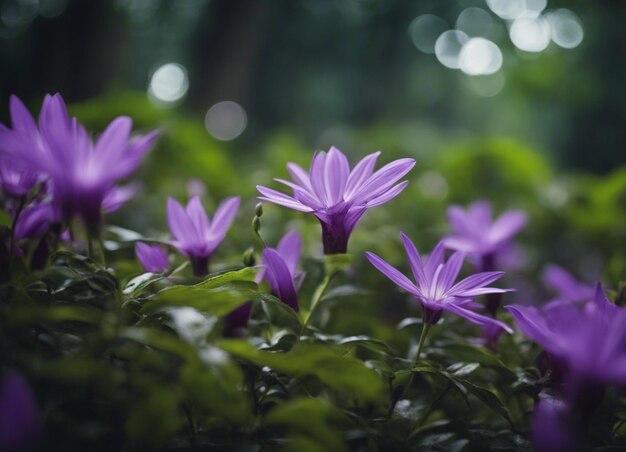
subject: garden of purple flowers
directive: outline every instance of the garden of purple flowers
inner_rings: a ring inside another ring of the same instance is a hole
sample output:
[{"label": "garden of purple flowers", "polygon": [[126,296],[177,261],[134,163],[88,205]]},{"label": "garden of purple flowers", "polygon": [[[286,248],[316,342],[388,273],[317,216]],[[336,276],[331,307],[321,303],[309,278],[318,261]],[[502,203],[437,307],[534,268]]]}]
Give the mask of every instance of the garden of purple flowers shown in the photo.
[{"label": "garden of purple flowers", "polygon": [[[132,90],[112,90],[86,96],[56,92],[45,83],[26,91],[15,80],[0,122],[0,451],[349,451],[626,451],[626,167],[622,158],[598,155],[600,176],[583,162],[573,168],[542,152],[541,146],[568,141],[557,131],[542,143],[487,127],[482,133],[445,129],[452,136],[435,138],[439,126],[410,122],[400,128],[392,117],[362,126],[330,128],[311,146],[293,131],[299,122],[263,134],[262,107],[250,120],[254,139],[235,144],[249,121],[239,103],[219,101],[206,112],[204,127],[197,126],[195,113],[178,111],[188,86],[179,95],[170,90],[191,83],[182,65],[164,64],[153,71],[147,96]],[[520,58],[519,64],[567,64],[559,52],[572,50],[583,40],[582,23],[572,11],[520,0],[518,14],[498,0],[489,0],[480,8],[467,1],[453,32],[465,34],[462,16],[503,21],[517,52],[504,52],[505,59]],[[430,5],[409,26],[413,46],[466,77],[492,77],[487,68],[480,72],[470,42],[484,37],[463,38],[453,68],[445,30],[431,52],[425,52],[423,23],[434,30],[437,7]],[[302,1],[280,13],[330,17],[347,12],[331,2]],[[70,1],[54,17],[40,4],[40,16],[70,24],[80,8],[109,11],[105,1],[89,8]],[[367,2],[348,2],[372,20],[381,15],[404,17],[405,1],[383,10]],[[538,51],[528,20],[552,27],[546,47]],[[117,2],[130,18],[148,4],[161,5],[163,14],[174,10],[155,2]],[[0,8],[0,39],[20,39],[8,35],[7,6]],[[262,24],[261,7],[237,0]],[[220,2],[211,13],[223,18],[236,13]],[[473,115],[497,120],[478,108],[463,118],[474,125]],[[509,93],[522,93],[523,82],[513,79]],[[19,30],[43,26],[25,21]]]}]

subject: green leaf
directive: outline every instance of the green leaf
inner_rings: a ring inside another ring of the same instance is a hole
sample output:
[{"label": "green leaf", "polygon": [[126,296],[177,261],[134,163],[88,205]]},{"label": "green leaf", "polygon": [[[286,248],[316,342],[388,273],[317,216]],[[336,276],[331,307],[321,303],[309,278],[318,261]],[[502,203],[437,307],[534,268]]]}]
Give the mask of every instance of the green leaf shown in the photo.
[{"label": "green leaf", "polygon": [[[202,354],[206,355],[205,365],[198,363],[187,363],[183,368],[180,375],[181,382],[190,399],[194,404],[207,409],[214,414],[228,421],[240,424],[245,422],[250,417],[250,408],[247,394],[242,389],[244,381],[243,374],[240,367],[234,362],[223,351],[207,348]],[[223,355],[216,359],[211,359],[219,354]]]},{"label": "green leaf", "polygon": [[[305,441],[294,440],[289,449],[296,450],[295,446],[299,445],[297,450],[303,450],[299,447],[304,447],[304,450],[319,450],[340,451],[347,450],[338,424],[347,423],[348,418],[325,400],[310,398],[293,400],[270,411],[264,419],[264,424],[269,425],[278,424],[288,426],[293,434],[304,436]],[[315,449],[308,446],[309,442],[320,449]]]},{"label": "green leaf", "polygon": [[490,390],[474,384],[466,379],[460,379],[459,382],[463,384],[471,394],[480,400],[487,406],[499,414],[514,428],[514,425],[508,410],[496,394]]},{"label": "green leaf", "polygon": [[209,288],[194,286],[174,286],[164,289],[155,295],[155,297],[145,302],[141,310],[142,313],[147,314],[158,312],[170,307],[193,307],[199,311],[219,317],[223,317],[245,302],[251,299],[252,292],[248,290],[209,289]]},{"label": "green leaf", "polygon": [[132,295],[136,292],[140,291],[152,283],[163,279],[163,275],[159,274],[149,273],[144,273],[131,279],[126,285],[123,291],[124,295]]},{"label": "green leaf", "polygon": [[301,319],[295,311],[289,306],[276,297],[269,294],[257,293],[255,298],[259,300],[264,311],[270,323],[274,326],[287,328],[299,335],[303,327]]},{"label": "green leaf", "polygon": [[363,362],[349,356],[342,356],[329,347],[316,344],[298,342],[288,353],[276,353],[256,349],[246,342],[234,340],[223,340],[218,345],[232,355],[250,362],[258,366],[267,366],[283,374],[297,377],[311,375],[316,377],[326,385],[340,392],[369,400],[375,400],[379,398],[383,389],[383,385],[379,376],[372,370],[366,367]]},{"label": "green leaf", "polygon": [[230,271],[212,276],[201,282],[192,286],[207,289],[212,289],[237,281],[242,281],[255,282],[257,276],[260,269],[260,267],[246,267],[240,270]]},{"label": "green leaf", "polygon": [[94,324],[99,322],[103,315],[102,311],[94,308],[77,306],[56,306],[43,308],[30,306],[24,308],[20,308],[13,310],[9,319],[12,324],[17,325],[24,325],[42,322],[52,323],[73,321],[78,322]]},{"label": "green leaf", "polygon": [[459,362],[461,363],[456,363],[448,367],[446,370],[451,373],[456,377],[460,377],[465,376],[471,373],[478,368],[479,368],[480,364],[476,363],[465,363]]}]

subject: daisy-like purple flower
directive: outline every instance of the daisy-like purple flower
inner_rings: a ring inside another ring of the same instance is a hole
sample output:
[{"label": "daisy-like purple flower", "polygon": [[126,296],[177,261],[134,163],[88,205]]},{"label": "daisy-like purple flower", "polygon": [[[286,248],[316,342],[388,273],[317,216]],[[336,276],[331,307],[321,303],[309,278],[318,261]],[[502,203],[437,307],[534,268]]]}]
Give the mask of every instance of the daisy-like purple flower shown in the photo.
[{"label": "daisy-like purple flower", "polygon": [[344,154],[333,146],[328,152],[316,152],[308,172],[295,163],[288,163],[287,168],[294,182],[279,179],[275,180],[293,189],[293,197],[263,186],[257,186],[261,199],[299,211],[315,215],[322,225],[322,238],[325,254],[346,253],[350,235],[358,221],[368,209],[385,203],[399,194],[408,185],[407,181],[395,184],[415,166],[415,160],[407,158],[394,161],[374,172],[374,168],[380,152],[373,153],[364,158],[351,169],[348,160]]},{"label": "daisy-like purple flower", "polygon": [[158,245],[152,245],[142,242],[136,242],[135,249],[136,255],[145,271],[152,273],[163,273],[169,269],[169,262],[168,253],[165,247]]},{"label": "daisy-like purple flower", "polygon": [[374,253],[366,252],[367,259],[382,273],[400,287],[415,297],[422,306],[424,323],[431,325],[437,323],[444,311],[458,315],[473,323],[481,325],[491,324],[502,328],[508,332],[512,332],[509,326],[502,322],[478,313],[473,310],[480,307],[473,299],[478,295],[507,292],[512,289],[501,289],[487,286],[502,276],[504,272],[484,272],[475,274],[455,283],[465,257],[464,253],[456,252],[446,261],[444,255],[445,251],[443,242],[438,243],[428,258],[422,258],[413,243],[405,234],[401,233],[402,239],[414,278],[414,282]]},{"label": "daisy-like purple flower", "polygon": [[10,102],[12,123],[12,129],[0,128],[0,153],[18,168],[43,174],[52,181],[53,200],[65,222],[69,222],[74,216],[79,216],[92,234],[97,234],[101,226],[101,219],[104,200],[117,181],[130,175],[139,165],[143,156],[152,146],[157,135],[157,131],[130,139],[132,120],[127,117],[119,117],[112,121],[94,143],[84,127],[74,118],[69,117],[64,101],[59,94],[45,96],[39,119],[39,126],[19,99],[13,95]]},{"label": "daisy-like purple flower", "polygon": [[493,271],[496,267],[496,261],[499,256],[511,250],[512,246],[512,238],[525,226],[527,219],[525,212],[517,210],[510,210],[505,212],[497,218],[493,220],[491,204],[486,201],[479,201],[471,204],[466,210],[459,206],[452,206],[447,209],[448,217],[454,233],[444,239],[444,243],[447,248],[465,253],[474,263],[480,271]]},{"label": "daisy-like purple flower", "polygon": [[171,243],[183,254],[189,257],[193,268],[194,276],[205,276],[208,272],[209,257],[223,240],[238,210],[240,202],[240,197],[231,197],[224,200],[218,207],[212,220],[210,220],[198,196],[193,196],[185,208],[173,198],[169,198],[167,204],[167,219],[170,230],[175,239]]},{"label": "daisy-like purple flower", "polygon": [[604,294],[602,288],[598,283],[593,298],[581,306],[570,303],[550,304],[540,309],[533,306],[512,305],[506,306],[523,333],[536,342],[550,355],[552,361],[558,365],[566,375],[569,391],[578,392],[588,392],[592,388],[605,385],[626,385],[626,310],[617,306],[609,301]]}]

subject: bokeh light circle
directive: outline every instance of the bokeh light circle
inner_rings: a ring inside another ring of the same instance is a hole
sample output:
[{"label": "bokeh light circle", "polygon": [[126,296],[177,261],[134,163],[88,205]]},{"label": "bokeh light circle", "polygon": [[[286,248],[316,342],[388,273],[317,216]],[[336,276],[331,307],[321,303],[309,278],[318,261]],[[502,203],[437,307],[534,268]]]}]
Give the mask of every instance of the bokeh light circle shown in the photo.
[{"label": "bokeh light circle", "polygon": [[582,41],[584,37],[584,31],[581,23],[577,16],[572,11],[565,9],[558,9],[548,15],[548,20],[550,24],[552,41],[562,48],[571,49],[577,47]]},{"label": "bokeh light circle", "polygon": [[454,69],[459,69],[459,58],[462,47],[467,42],[469,38],[464,32],[456,30],[448,30],[440,35],[435,44],[435,54],[440,63],[449,68]]},{"label": "bokeh light circle", "polygon": [[205,126],[207,131],[215,138],[221,141],[229,141],[238,137],[245,129],[247,125],[247,116],[245,111],[238,103],[231,101],[223,101],[215,104],[208,110],[205,119]]},{"label": "bokeh light circle", "polygon": [[546,19],[542,17],[534,18],[520,18],[515,20],[512,24],[509,33],[512,43],[519,49],[528,52],[541,52],[547,48],[551,39],[550,25]]},{"label": "bokeh light circle", "polygon": [[181,65],[177,63],[167,63],[157,68],[152,75],[148,90],[150,97],[163,104],[173,104],[182,99],[187,92],[189,85],[186,69]]},{"label": "bokeh light circle", "polygon": [[417,49],[424,53],[431,54],[435,53],[435,44],[438,38],[445,30],[449,28],[446,22],[438,16],[430,14],[425,14],[419,16],[412,21],[408,30],[411,40]]},{"label": "bokeh light circle", "polygon": [[484,38],[472,38],[465,43],[461,50],[459,58],[459,68],[465,73],[469,75],[487,75],[495,73],[502,67],[503,59],[502,53],[499,47],[494,43]]}]

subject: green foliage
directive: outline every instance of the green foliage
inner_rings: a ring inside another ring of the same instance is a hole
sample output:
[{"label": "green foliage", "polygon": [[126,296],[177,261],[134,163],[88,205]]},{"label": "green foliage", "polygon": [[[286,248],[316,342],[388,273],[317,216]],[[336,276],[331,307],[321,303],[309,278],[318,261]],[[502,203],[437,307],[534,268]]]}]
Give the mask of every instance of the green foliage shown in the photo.
[{"label": "green foliage", "polygon": [[[512,271],[506,284],[519,289],[518,294],[505,294],[505,304],[525,297],[542,301],[551,295],[541,287],[540,274],[545,262],[556,261],[577,272],[604,264],[604,273],[578,275],[585,281],[601,275],[617,300],[623,300],[625,257],[618,245],[626,241],[626,169],[617,169],[606,178],[556,172],[539,153],[511,139],[488,139],[460,143],[424,160],[401,197],[368,213],[351,238],[349,254],[320,257],[318,222],[267,204],[263,206],[262,235],[271,244],[289,228],[297,227],[305,239],[298,313],[277,298],[259,278],[260,267],[239,268],[244,250],[260,264],[260,245],[249,224],[255,212],[252,199],[211,263],[216,271],[205,278],[192,277],[184,256],[177,257],[172,271],[159,275],[141,272],[131,249],[138,240],[167,245],[167,237],[159,232],[166,195],[184,195],[182,178],[201,176],[207,182],[211,198],[240,193],[252,196],[254,183],[284,175],[285,160],[306,164],[311,157],[289,133],[279,133],[266,143],[262,157],[236,163],[224,146],[210,140],[200,124],[156,110],[141,97],[119,94],[73,107],[82,120],[100,131],[119,112],[130,113],[142,130],[160,125],[164,136],[148,160],[142,177],[148,188],[135,209],[127,206],[120,216],[121,226],[107,225],[104,246],[105,263],[85,257],[79,243],[54,251],[44,270],[29,271],[26,258],[15,258],[0,287],[0,370],[19,369],[33,387],[49,433],[66,450],[291,450],[295,451],[390,450],[529,450],[530,419],[539,393],[550,386],[539,368],[540,350],[518,336],[503,336],[495,351],[480,344],[480,329],[456,317],[446,316],[432,331],[416,363],[413,356],[422,325],[416,301],[396,289],[363,259],[363,250],[375,251],[409,275],[398,232],[405,231],[425,250],[447,232],[445,209],[450,203],[465,204],[480,198],[492,199],[496,209],[523,208],[529,215],[529,225],[518,241],[525,257],[521,267]],[[619,447],[625,443],[623,396],[615,396],[593,429],[615,429],[597,440],[598,445]],[[246,330],[230,329],[229,313],[248,301],[253,308]],[[0,223],[5,238],[11,225],[7,215],[1,214]],[[444,191],[432,191],[432,181],[443,181]]]}]

